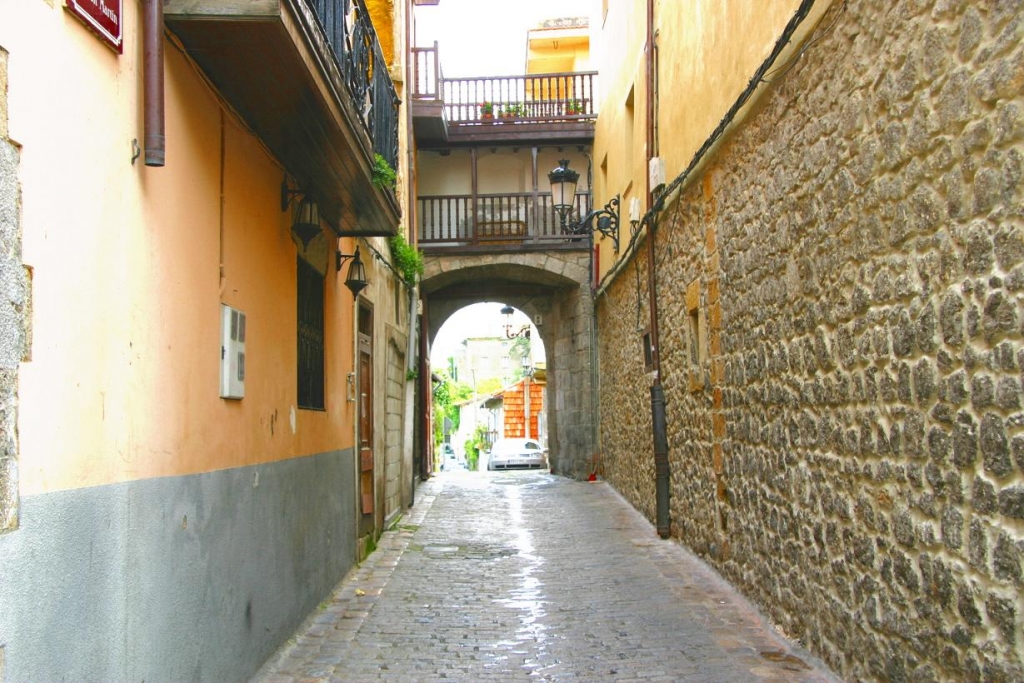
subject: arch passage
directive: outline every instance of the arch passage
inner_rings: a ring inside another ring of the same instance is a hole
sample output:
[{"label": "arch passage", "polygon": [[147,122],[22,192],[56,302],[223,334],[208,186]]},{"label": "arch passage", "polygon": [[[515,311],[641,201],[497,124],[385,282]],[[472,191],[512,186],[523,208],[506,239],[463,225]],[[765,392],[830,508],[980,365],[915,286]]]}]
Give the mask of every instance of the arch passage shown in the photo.
[{"label": "arch passage", "polygon": [[422,293],[425,314],[424,333],[432,344],[438,329],[454,312],[470,304],[499,301],[520,309],[540,324],[536,325],[546,351],[548,394],[547,410],[548,442],[552,472],[582,480],[594,472],[596,447],[596,401],[592,368],[596,366],[593,345],[593,305],[589,285],[589,252],[578,251],[558,253],[516,254],[516,263],[498,263],[494,255],[439,255],[426,257]]}]

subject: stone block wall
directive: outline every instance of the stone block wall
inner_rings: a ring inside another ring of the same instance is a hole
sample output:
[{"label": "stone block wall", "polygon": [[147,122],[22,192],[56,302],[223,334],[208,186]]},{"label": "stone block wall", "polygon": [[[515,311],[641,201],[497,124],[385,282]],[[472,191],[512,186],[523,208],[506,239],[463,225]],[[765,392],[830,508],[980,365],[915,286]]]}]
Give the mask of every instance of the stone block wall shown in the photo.
[{"label": "stone block wall", "polygon": [[[760,605],[772,620],[851,680],[1024,680],[1024,623],[1021,599],[1024,552],[1024,191],[1024,2],[1020,0],[851,0],[835,4],[822,26],[836,22],[762,98],[754,111],[665,210],[655,236],[663,380],[667,399],[673,535],[700,554]],[[647,317],[646,259],[643,249],[597,299],[604,475],[642,512],[654,519],[654,470],[648,387],[640,339]],[[686,84],[661,84],[663,101]]]},{"label": "stone block wall", "polygon": [[511,255],[496,252],[427,254],[421,290],[427,298],[427,329],[432,338],[452,313],[470,304],[497,300],[519,308],[535,321],[539,315],[541,323],[537,325],[547,360],[545,414],[550,464],[554,473],[583,480],[594,471],[595,413],[595,383],[593,308],[590,285],[590,253],[585,249],[523,252]]},{"label": "stone block wall", "polygon": [[14,529],[18,524],[18,457],[17,410],[18,369],[27,349],[27,321],[28,288],[26,272],[21,260],[20,197],[18,175],[20,147],[9,139],[7,125],[7,67],[8,53],[0,46],[0,533]]}]

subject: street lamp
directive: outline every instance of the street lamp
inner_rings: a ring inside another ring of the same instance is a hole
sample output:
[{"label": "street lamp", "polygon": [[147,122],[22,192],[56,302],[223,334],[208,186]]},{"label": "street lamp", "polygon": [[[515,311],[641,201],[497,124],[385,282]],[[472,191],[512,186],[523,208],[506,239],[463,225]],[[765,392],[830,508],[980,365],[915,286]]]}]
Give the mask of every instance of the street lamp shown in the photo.
[{"label": "street lamp", "polygon": [[[579,234],[592,234],[595,229],[606,237],[612,239],[615,252],[619,252],[619,238],[618,234],[619,216],[618,212],[619,196],[614,197],[601,209],[593,210],[578,221],[572,221],[570,215],[574,207],[576,190],[579,178],[579,172],[569,168],[569,160],[561,159],[558,166],[548,174],[553,208],[560,214],[562,233]],[[596,218],[596,225],[592,225]]]},{"label": "street lamp", "polygon": [[358,297],[359,294],[369,283],[366,277],[365,268],[363,262],[361,261],[359,247],[357,247],[354,254],[343,254],[340,250],[336,251],[336,269],[340,272],[346,259],[352,259],[344,285],[349,288],[354,297]]},{"label": "street lamp", "polygon": [[519,331],[512,333],[512,316],[516,310],[507,303],[499,312],[505,316],[506,321],[504,326],[506,338],[513,339],[522,336],[529,340],[530,337],[530,325],[528,324],[522,326]]}]

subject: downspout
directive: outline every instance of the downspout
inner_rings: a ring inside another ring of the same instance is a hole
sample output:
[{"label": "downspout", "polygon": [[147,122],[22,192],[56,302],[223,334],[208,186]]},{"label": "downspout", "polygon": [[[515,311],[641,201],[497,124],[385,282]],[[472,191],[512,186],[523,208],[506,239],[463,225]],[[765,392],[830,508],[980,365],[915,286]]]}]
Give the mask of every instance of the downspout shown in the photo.
[{"label": "downspout", "polygon": [[[420,477],[424,482],[432,476],[433,466],[432,448],[433,434],[431,422],[432,404],[432,391],[431,372],[421,372],[419,376],[421,397],[419,427],[421,452],[420,471]],[[429,319],[428,314],[428,302],[421,292],[419,300],[422,304],[422,310],[420,314],[422,325],[418,339],[420,352],[420,367],[425,369],[429,368],[428,337],[430,332],[427,328]]]},{"label": "downspout", "polygon": [[[650,389],[651,397],[652,425],[656,474],[656,526],[659,537],[666,540],[670,535],[670,487],[665,399],[661,378],[660,359],[660,344],[658,322],[655,240],[657,222],[655,218],[649,223],[646,244],[647,248],[651,354],[653,370],[653,382]],[[646,155],[648,159],[656,156],[654,131],[656,114],[655,109],[654,18],[654,0],[647,0],[645,63],[646,71]],[[646,187],[648,209],[654,205],[649,172]]]},{"label": "downspout", "polygon": [[532,439],[530,421],[531,417],[530,404],[530,379],[528,374],[524,373],[523,381],[524,389],[524,414],[525,428],[524,437],[527,439]]},{"label": "downspout", "polygon": [[144,62],[143,83],[144,95],[144,145],[146,166],[160,167],[165,166],[164,94],[163,17],[163,0],[143,0],[143,42]]},{"label": "downspout", "polygon": [[[412,0],[404,2],[405,64],[405,82],[403,88],[403,104],[406,121],[406,179],[407,183],[406,202],[408,241],[414,248],[418,248],[418,224],[416,206],[414,167],[415,158],[412,132],[413,127],[410,89],[414,87],[413,65],[411,60],[413,9]],[[423,333],[419,313],[420,292],[418,282],[409,285],[409,311],[408,366],[420,380],[418,388],[422,403],[429,411],[432,404],[430,374],[428,360],[422,352],[426,347],[422,340]],[[421,472],[425,471],[424,464],[429,447],[430,432],[423,428],[422,421],[416,419],[415,395],[417,391],[414,384],[412,405],[407,414],[412,416],[413,423],[412,430],[419,442]],[[412,503],[415,499],[417,473],[413,457],[412,478]]]}]

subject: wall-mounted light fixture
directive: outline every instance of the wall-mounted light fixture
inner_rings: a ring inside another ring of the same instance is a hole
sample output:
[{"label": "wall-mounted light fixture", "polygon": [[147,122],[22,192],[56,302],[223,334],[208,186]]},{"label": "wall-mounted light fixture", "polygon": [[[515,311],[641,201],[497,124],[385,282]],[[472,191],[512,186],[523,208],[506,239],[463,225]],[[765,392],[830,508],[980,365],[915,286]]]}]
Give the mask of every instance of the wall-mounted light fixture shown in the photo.
[{"label": "wall-mounted light fixture", "polygon": [[[576,190],[579,178],[579,172],[569,168],[569,160],[561,159],[557,167],[548,174],[553,206],[560,216],[562,232],[573,234],[592,234],[595,229],[606,237],[612,239],[615,252],[619,252],[619,238],[618,234],[619,216],[618,212],[619,198],[617,194],[603,208],[592,211],[578,221],[572,221],[570,215],[574,208]],[[595,225],[590,225],[596,221]]]},{"label": "wall-mounted light fixture", "polygon": [[641,221],[641,203],[639,197],[634,197],[629,199],[629,219],[631,231],[631,234],[635,235],[638,232]]},{"label": "wall-mounted light fixture", "polygon": [[302,243],[304,249],[308,247],[310,241],[322,232],[318,205],[302,190],[289,189],[286,179],[281,185],[281,208],[282,212],[287,210],[293,196],[302,196],[295,209],[291,231]]},{"label": "wall-mounted light fixture", "polygon": [[506,338],[513,339],[522,336],[529,340],[530,337],[530,324],[523,325],[517,332],[512,333],[512,319],[515,309],[509,305],[506,304],[499,312],[505,316],[506,321],[504,326]]},{"label": "wall-mounted light fixture", "polygon": [[346,259],[352,259],[344,285],[349,288],[354,297],[358,297],[359,294],[369,283],[366,277],[365,268],[360,256],[359,248],[357,247],[355,253],[350,255],[342,253],[340,250],[336,252],[336,269],[340,272]]}]

